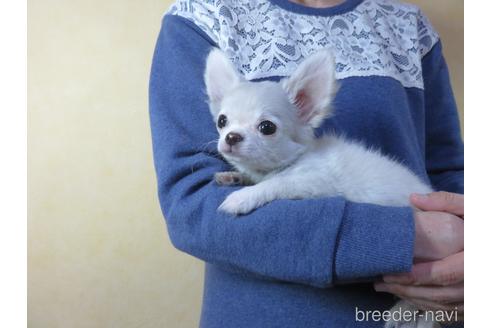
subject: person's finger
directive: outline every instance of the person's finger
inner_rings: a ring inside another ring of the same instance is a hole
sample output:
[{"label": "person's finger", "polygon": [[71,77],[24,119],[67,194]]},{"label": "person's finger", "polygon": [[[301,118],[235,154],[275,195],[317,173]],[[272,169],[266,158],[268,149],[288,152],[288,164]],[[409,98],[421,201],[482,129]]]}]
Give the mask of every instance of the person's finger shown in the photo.
[{"label": "person's finger", "polygon": [[463,302],[464,297],[464,285],[460,284],[444,287],[434,287],[420,286],[406,285],[382,283],[375,283],[374,287],[376,291],[390,293],[405,298],[417,298],[439,303],[452,303]]},{"label": "person's finger", "polygon": [[409,197],[412,204],[419,209],[425,211],[438,211],[447,212],[462,217],[464,216],[464,196],[460,194],[445,192],[435,192],[428,194],[413,194]]},{"label": "person's finger", "polygon": [[392,283],[408,285],[428,285],[447,286],[456,284],[464,281],[464,252],[459,252],[461,253],[454,254],[444,259],[436,261],[419,263],[414,265],[411,272],[399,274],[383,276],[383,281],[387,283]]}]

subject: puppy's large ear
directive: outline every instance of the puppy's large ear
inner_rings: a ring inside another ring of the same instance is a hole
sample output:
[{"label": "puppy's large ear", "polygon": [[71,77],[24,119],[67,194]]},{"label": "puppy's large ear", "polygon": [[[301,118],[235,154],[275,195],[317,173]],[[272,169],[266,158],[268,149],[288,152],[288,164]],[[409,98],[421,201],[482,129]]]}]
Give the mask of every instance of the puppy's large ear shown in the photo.
[{"label": "puppy's large ear", "polygon": [[289,78],[282,80],[282,86],[287,93],[291,101],[297,108],[299,117],[301,121],[315,128],[320,126],[324,119],[331,114],[331,110],[330,106],[333,99],[338,88],[335,77],[335,59],[331,52],[327,50],[321,50],[310,56],[300,64]]},{"label": "puppy's large ear", "polygon": [[204,77],[206,88],[210,103],[210,108],[214,117],[218,114],[218,108],[225,94],[236,86],[242,79],[233,66],[231,62],[221,50],[214,48],[209,54],[207,59],[205,73]]}]

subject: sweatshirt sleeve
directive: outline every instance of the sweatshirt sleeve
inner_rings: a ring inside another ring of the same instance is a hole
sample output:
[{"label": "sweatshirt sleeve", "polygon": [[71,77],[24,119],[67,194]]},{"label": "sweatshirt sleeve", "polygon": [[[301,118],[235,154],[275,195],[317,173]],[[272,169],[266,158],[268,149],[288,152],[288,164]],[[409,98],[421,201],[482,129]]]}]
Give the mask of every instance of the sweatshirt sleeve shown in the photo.
[{"label": "sweatshirt sleeve", "polygon": [[412,263],[414,234],[413,214],[410,208],[385,207],[348,202],[341,198],[294,200],[277,200],[246,215],[236,218],[217,211],[218,207],[228,194],[238,188],[220,187],[213,182],[214,172],[230,169],[216,152],[217,133],[207,103],[203,78],[206,56],[215,44],[206,34],[190,21],[180,16],[166,15],[154,53],[150,82],[150,113],[154,158],[158,184],[158,194],[171,241],[175,247],[204,261],[246,274],[320,287],[325,287],[339,281],[370,277],[385,273],[409,271]]},{"label": "sweatshirt sleeve", "polygon": [[464,148],[461,136],[457,108],[452,90],[447,66],[443,56],[441,43],[437,42],[433,47],[424,57],[422,62],[425,94],[426,126],[426,164],[427,172],[435,189],[445,191],[460,193],[464,193]]}]

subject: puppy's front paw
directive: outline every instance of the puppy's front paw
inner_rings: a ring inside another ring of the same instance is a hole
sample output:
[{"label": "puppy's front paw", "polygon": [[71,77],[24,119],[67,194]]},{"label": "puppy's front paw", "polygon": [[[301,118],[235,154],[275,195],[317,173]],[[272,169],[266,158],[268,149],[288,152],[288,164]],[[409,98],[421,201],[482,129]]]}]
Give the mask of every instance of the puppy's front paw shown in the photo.
[{"label": "puppy's front paw", "polygon": [[263,204],[260,198],[256,195],[254,191],[248,188],[252,187],[246,187],[230,194],[219,207],[218,209],[223,212],[235,215],[246,214],[250,212]]},{"label": "puppy's front paw", "polygon": [[222,186],[226,186],[239,185],[242,183],[242,175],[238,172],[230,171],[226,171],[228,172],[221,172],[215,173],[214,177],[217,184]]}]

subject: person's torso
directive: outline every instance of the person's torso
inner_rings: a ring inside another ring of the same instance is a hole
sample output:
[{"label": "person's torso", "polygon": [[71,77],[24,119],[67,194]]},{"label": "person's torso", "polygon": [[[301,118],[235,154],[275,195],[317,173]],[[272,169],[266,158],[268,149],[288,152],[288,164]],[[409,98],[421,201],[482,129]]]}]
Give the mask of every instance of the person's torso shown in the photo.
[{"label": "person's torso", "polygon": [[[238,0],[201,1],[183,0],[177,2],[168,13],[189,19],[229,56],[237,69],[248,80],[278,80],[290,74],[305,57],[319,49],[330,48],[335,55],[337,63],[336,77],[341,85],[334,102],[335,115],[327,120],[318,133],[336,133],[378,149],[407,166],[428,182],[425,165],[425,110],[422,59],[438,41],[438,36],[417,7],[393,1],[379,0],[348,0],[341,5],[328,9],[314,10],[282,0]],[[287,283],[268,281],[225,271],[213,265],[207,264],[201,327],[384,327],[384,322],[357,318],[358,310],[364,311],[389,309],[396,300],[389,294],[376,293],[368,283],[322,289]]]}]

